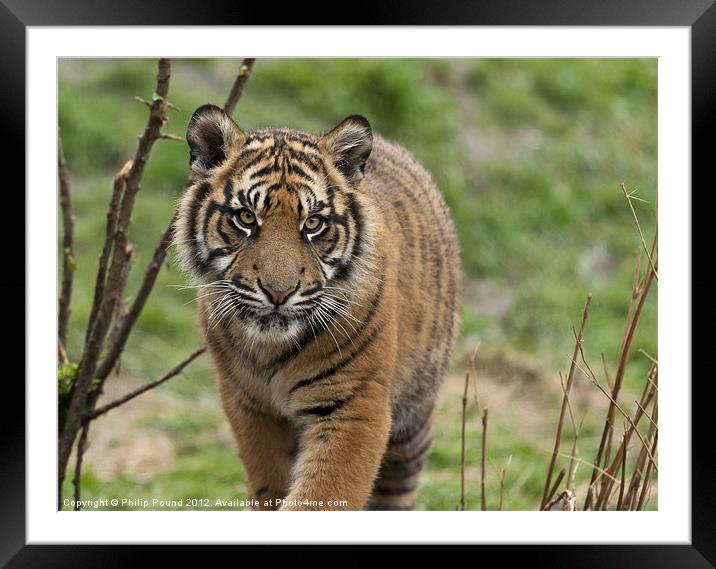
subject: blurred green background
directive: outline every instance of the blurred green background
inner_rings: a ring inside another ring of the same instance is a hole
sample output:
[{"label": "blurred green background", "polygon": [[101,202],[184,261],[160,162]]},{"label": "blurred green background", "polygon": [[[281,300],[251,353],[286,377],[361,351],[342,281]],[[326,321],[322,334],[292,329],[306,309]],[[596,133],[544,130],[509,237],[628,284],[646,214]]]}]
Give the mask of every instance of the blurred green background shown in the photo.
[{"label": "blurred green background", "polygon": [[[461,395],[468,355],[479,342],[477,363],[480,398],[490,408],[488,506],[497,508],[500,470],[512,455],[505,481],[505,509],[538,509],[562,394],[558,372],[567,371],[576,328],[587,292],[594,295],[584,350],[595,365],[603,352],[613,375],[631,291],[635,252],[640,242],[619,182],[636,191],[634,203],[647,241],[654,234],[657,175],[657,61],[653,59],[312,59],[258,60],[233,117],[243,129],[280,126],[325,133],[348,114],[365,114],[377,132],[404,145],[432,172],[452,211],[460,235],[466,279],[460,341],[439,403],[435,445],[419,492],[419,509],[454,510],[459,500]],[[83,477],[84,497],[232,498],[246,495],[231,434],[219,408],[208,360],[204,357],[191,365],[183,375],[93,423]],[[151,99],[156,71],[155,59],[72,59],[59,62],[59,126],[72,181],[77,266],[68,352],[73,361],[80,357],[114,173],[132,156],[148,113],[133,97]],[[172,260],[163,271],[123,355],[118,373],[107,381],[108,399],[168,370],[200,343],[191,292],[171,287],[187,282]],[[153,148],[129,233],[137,253],[126,293],[131,297],[180,196],[188,171],[188,152],[185,143],[161,139]],[[179,107],[164,130],[182,136],[193,109],[206,102],[222,105],[241,62],[234,59],[174,59],[168,99]],[[625,383],[624,406],[632,410],[650,364],[636,349],[657,355],[656,289],[654,285],[642,317]],[[585,417],[578,450],[585,462],[594,458],[607,401],[583,378],[578,378],[573,401],[577,418]],[[480,428],[473,408],[468,414],[467,508],[479,508]],[[582,485],[591,472],[586,465],[577,470],[577,483]]]}]

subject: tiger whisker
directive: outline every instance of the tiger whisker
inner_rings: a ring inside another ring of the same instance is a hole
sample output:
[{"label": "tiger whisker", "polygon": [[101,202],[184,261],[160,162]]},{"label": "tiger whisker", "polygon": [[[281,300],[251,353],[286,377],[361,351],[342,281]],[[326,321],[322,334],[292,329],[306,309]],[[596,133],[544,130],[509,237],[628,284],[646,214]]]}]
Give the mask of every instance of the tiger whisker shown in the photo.
[{"label": "tiger whisker", "polygon": [[223,316],[224,311],[231,307],[231,299],[230,292],[227,292],[215,303],[213,312],[209,319],[207,323],[209,330],[213,330],[214,326],[218,324]]},{"label": "tiger whisker", "polygon": [[327,323],[326,328],[333,337],[339,351],[339,353],[341,352],[340,347],[338,344],[329,327],[332,325],[340,328],[345,336],[353,343],[353,339],[351,337],[343,327],[333,318],[331,316],[320,303],[316,303],[316,308],[324,317]]},{"label": "tiger whisker", "polygon": [[191,289],[204,288],[214,286],[224,286],[231,283],[231,281],[227,279],[221,279],[209,283],[192,285],[176,285],[170,284],[166,286],[173,288],[176,288],[180,290],[186,290]]},{"label": "tiger whisker", "polygon": [[[350,314],[344,314],[340,312],[335,308],[329,306],[327,307],[337,313],[344,318],[346,318],[346,324],[350,326],[353,330],[355,334],[358,334],[358,331],[353,325],[347,318]],[[353,345],[356,346],[353,342],[353,338],[346,333],[343,327],[336,318],[332,318],[333,322],[342,329]]]},{"label": "tiger whisker", "polygon": [[217,291],[208,292],[202,295],[198,295],[187,302],[183,304],[185,306],[193,302],[196,302],[202,299],[220,294],[225,294],[226,292],[227,291],[225,291],[221,290]]},{"label": "tiger whisker", "polygon": [[359,324],[363,324],[363,322],[355,317],[346,306],[340,304],[340,302],[333,298],[326,295],[322,297],[323,302],[325,302],[328,307],[332,309],[338,313],[342,316],[355,322]]},{"label": "tiger whisker", "polygon": [[316,311],[313,313],[316,315],[326,331],[331,335],[339,353],[342,357],[342,354],[340,346],[334,335],[330,329],[320,307],[316,304]]},{"label": "tiger whisker", "polygon": [[323,295],[336,300],[340,302],[345,302],[356,305],[356,306],[367,309],[368,308],[364,305],[355,301],[342,297],[338,297],[330,293],[324,292]]}]

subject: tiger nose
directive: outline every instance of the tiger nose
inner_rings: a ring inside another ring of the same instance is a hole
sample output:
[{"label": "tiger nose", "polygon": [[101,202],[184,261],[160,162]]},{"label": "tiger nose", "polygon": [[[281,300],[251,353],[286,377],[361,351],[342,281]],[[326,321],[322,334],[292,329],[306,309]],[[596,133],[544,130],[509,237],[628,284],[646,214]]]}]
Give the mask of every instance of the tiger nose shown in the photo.
[{"label": "tiger nose", "polygon": [[298,289],[298,284],[294,287],[290,289],[280,290],[276,290],[270,286],[262,283],[259,280],[259,286],[263,291],[276,306],[280,305],[293,293]]}]

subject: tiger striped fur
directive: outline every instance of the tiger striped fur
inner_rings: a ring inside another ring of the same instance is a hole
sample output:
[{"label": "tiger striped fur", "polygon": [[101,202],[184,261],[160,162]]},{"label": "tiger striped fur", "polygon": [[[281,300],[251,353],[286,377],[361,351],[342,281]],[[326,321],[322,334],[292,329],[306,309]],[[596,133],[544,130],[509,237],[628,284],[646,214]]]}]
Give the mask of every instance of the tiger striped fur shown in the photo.
[{"label": "tiger striped fur", "polygon": [[249,493],[267,509],[414,509],[418,477],[425,464],[430,446],[434,403],[455,340],[461,278],[458,243],[451,218],[442,197],[426,170],[403,148],[374,134],[365,117],[351,115],[326,135],[316,136],[289,129],[269,129],[244,132],[220,108],[207,104],[194,112],[187,130],[192,174],[176,211],[175,242],[182,265],[194,278],[201,327],[214,365],[222,404],[235,434]]}]

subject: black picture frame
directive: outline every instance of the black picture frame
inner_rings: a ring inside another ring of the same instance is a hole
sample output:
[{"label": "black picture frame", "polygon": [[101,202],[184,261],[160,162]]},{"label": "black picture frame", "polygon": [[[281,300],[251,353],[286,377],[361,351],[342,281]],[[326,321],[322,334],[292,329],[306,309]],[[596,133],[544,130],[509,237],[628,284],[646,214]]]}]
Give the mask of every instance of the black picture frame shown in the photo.
[{"label": "black picture frame", "polygon": [[[110,25],[315,25],[321,17],[329,25],[520,25],[609,26],[687,26],[691,28],[692,82],[692,187],[709,179],[712,159],[710,148],[716,127],[716,7],[713,0],[603,0],[597,3],[577,0],[504,0],[497,2],[437,2],[433,0],[393,0],[356,4],[346,20],[339,19],[339,12],[317,6],[309,11],[304,4],[278,9],[269,3],[162,1],[127,0],[103,3],[89,0],[0,0],[0,83],[0,103],[4,148],[2,155],[5,209],[20,226],[11,232],[5,223],[4,268],[0,286],[3,300],[25,298],[25,254],[16,243],[32,205],[25,203],[24,193],[13,189],[24,187],[25,120],[25,72],[26,30],[27,26]],[[479,546],[498,558],[502,567],[524,560],[531,567],[651,567],[716,567],[716,490],[716,468],[710,461],[714,439],[713,404],[707,395],[711,374],[692,374],[692,539],[690,545],[583,545]],[[185,563],[205,564],[216,555],[208,546],[194,552],[183,547],[36,545],[25,545],[25,406],[25,390],[18,374],[5,371],[1,394],[6,410],[0,414],[0,563],[12,568],[27,567],[138,566],[159,561],[166,566],[175,555]],[[4,302],[3,313],[8,340],[21,343],[25,338],[24,308],[19,301]],[[341,558],[355,565],[377,553],[351,545],[352,553],[322,550],[320,559],[328,563]],[[265,546],[258,559],[297,560],[306,554],[282,549],[279,557],[272,547]],[[703,297],[715,283],[713,277],[692,280],[692,293]],[[712,239],[693,239],[692,259],[704,259]],[[691,207],[694,214],[710,215],[713,192],[702,190],[700,209]],[[692,354],[707,353],[708,335],[693,334]],[[470,552],[468,560],[485,560],[482,552]],[[14,351],[6,341],[3,345],[8,354],[20,354],[20,345]],[[319,561],[313,555],[305,557],[312,565]],[[700,226],[693,218],[692,227]]]}]

